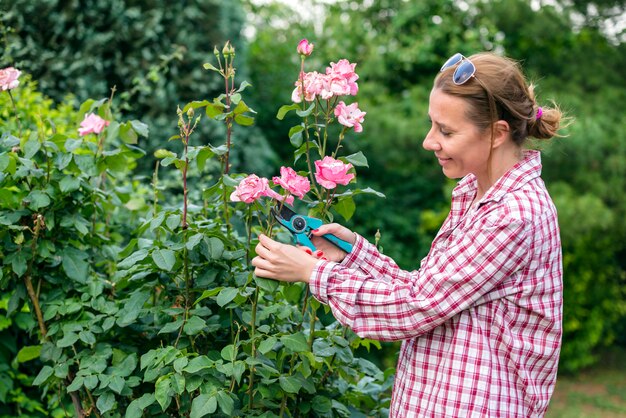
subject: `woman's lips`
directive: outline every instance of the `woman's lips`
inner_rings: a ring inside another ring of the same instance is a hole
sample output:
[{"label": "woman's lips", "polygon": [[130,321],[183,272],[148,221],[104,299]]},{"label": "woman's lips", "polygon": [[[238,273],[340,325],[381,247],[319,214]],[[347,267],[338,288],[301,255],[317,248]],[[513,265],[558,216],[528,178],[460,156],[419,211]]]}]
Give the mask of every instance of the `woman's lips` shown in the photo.
[{"label": "woman's lips", "polygon": [[448,158],[437,157],[439,164],[443,166],[444,165],[449,161],[452,159]]}]

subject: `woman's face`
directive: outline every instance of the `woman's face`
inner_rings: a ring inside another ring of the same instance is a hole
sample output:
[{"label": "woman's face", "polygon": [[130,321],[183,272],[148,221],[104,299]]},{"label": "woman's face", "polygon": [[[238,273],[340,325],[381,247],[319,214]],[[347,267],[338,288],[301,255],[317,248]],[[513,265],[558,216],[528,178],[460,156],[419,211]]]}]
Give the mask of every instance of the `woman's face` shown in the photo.
[{"label": "woman's face", "polygon": [[426,150],[433,151],[443,169],[444,175],[449,178],[460,178],[470,173],[474,174],[479,178],[488,178],[488,162],[491,144],[490,137],[490,131],[482,132],[465,116],[467,103],[463,99],[443,93],[440,89],[433,89],[430,94],[429,107],[429,117],[431,121],[431,128],[423,142],[423,146]]}]

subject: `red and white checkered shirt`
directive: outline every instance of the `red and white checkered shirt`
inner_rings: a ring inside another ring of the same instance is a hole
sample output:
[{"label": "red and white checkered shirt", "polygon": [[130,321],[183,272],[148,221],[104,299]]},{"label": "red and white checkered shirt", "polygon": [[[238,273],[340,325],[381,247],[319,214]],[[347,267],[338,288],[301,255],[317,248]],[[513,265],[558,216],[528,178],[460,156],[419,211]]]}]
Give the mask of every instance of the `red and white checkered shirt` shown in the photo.
[{"label": "red and white checkered shirt", "polygon": [[382,340],[403,340],[395,379],[390,412],[391,417],[538,417],[544,416],[555,384],[562,332],[562,271],[561,248],[556,210],[541,178],[541,161],[539,151],[527,151],[524,158],[496,182],[477,204],[470,206],[477,189],[475,176],[469,175],[461,180],[453,192],[451,211],[433,242],[429,253],[421,262],[419,269],[411,272],[400,269],[392,259],[379,253],[374,246],[358,235],[352,252],[340,263],[319,261],[311,276],[310,289],[318,300],[330,305],[337,320],[353,329],[359,336]]}]

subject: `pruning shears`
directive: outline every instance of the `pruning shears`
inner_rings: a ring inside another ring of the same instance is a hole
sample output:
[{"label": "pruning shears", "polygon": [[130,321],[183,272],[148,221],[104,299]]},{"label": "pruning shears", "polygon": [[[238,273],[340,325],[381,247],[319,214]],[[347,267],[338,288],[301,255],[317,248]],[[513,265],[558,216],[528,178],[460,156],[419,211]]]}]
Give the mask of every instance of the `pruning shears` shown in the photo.
[{"label": "pruning shears", "polygon": [[[305,246],[315,252],[316,248],[310,239],[312,230],[316,229],[323,225],[323,221],[319,219],[307,216],[301,215],[297,213],[285,204],[281,205],[280,209],[272,208],[271,212],[278,222],[289,230],[293,236],[296,244]],[[346,241],[340,239],[332,234],[326,234],[321,236],[349,254],[352,250],[353,246]]]}]

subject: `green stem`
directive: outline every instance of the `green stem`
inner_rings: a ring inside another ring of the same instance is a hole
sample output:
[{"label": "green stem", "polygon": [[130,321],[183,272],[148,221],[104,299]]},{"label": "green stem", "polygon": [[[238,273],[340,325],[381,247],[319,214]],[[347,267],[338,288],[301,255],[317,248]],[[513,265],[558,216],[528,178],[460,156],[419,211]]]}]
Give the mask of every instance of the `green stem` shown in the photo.
[{"label": "green stem", "polygon": [[31,244],[31,255],[32,257],[28,265],[27,271],[24,277],[24,281],[27,291],[32,303],[43,340],[47,340],[47,331],[42,312],[39,303],[37,294],[34,289],[31,277],[33,264],[35,260],[38,239],[40,232],[45,226],[43,216],[40,214],[36,214],[35,223],[33,230],[33,238]]},{"label": "green stem", "polygon": [[[309,351],[313,352],[314,333],[315,329],[316,315],[316,310],[312,303],[310,305],[311,311],[309,321],[309,334],[310,332],[308,344],[309,342]],[[308,291],[307,294],[308,296]]]},{"label": "green stem", "polygon": [[[256,359],[256,344],[255,339],[256,335],[256,322],[258,301],[259,293],[259,287],[256,285],[254,297],[252,305],[251,320],[251,332],[250,337],[252,345],[251,348],[251,355],[252,359]],[[254,385],[254,378],[255,366],[250,364],[249,392],[248,394],[249,398],[249,403],[248,405],[250,411],[253,407]]]},{"label": "green stem", "polygon": [[21,139],[22,133],[22,128],[21,123],[16,105],[16,104],[10,90],[6,90],[9,95],[15,113],[16,119],[18,123],[18,129],[19,135],[18,135]]}]

